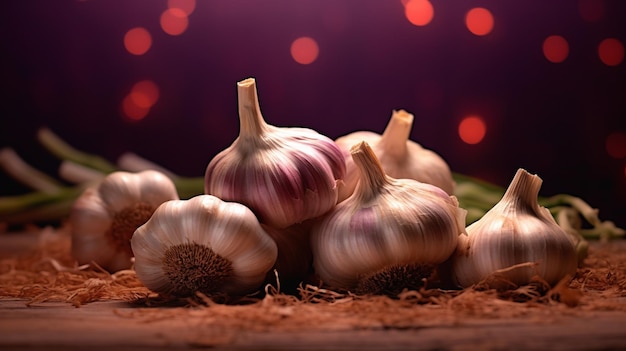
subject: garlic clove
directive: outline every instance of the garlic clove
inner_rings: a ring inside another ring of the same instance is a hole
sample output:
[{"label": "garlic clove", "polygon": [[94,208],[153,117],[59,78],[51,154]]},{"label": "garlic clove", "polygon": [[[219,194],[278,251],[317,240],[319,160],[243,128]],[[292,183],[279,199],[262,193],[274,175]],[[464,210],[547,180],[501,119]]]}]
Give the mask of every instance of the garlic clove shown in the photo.
[{"label": "garlic clove", "polygon": [[250,78],[237,83],[239,102],[240,132],[238,138],[227,148],[214,157],[207,167],[205,175],[205,193],[213,195],[227,201],[233,201],[241,203],[253,210],[261,222],[277,228],[284,228],[321,215],[331,209],[337,202],[338,185],[345,173],[345,163],[340,151],[334,141],[310,129],[300,128],[275,127],[266,123],[260,111],[255,80]]},{"label": "garlic clove", "polygon": [[364,141],[351,148],[351,153],[360,173],[360,179],[353,194],[314,223],[311,235],[314,269],[324,283],[336,288],[354,290],[361,293],[388,294],[395,295],[405,288],[414,288],[431,275],[436,265],[447,260],[456,247],[459,234],[464,232],[464,211],[459,208],[455,197],[449,195],[436,186],[409,179],[396,179],[386,175],[371,147]]},{"label": "garlic clove", "polygon": [[414,117],[413,115],[404,110],[394,110],[390,119],[382,135],[369,131],[357,131],[338,138],[335,141],[343,153],[346,164],[346,175],[344,180],[345,186],[340,189],[339,201],[343,201],[353,192],[359,177],[357,168],[350,154],[350,148],[358,142],[365,141],[371,146],[386,174],[397,179],[413,179],[438,186],[451,196],[454,192],[455,183],[452,177],[452,173],[448,165],[443,158],[432,150],[426,149],[419,144],[409,139]]},{"label": "garlic clove", "polygon": [[106,269],[112,271],[130,268],[133,255],[130,245],[130,239],[135,229],[146,221],[159,204],[167,200],[178,199],[176,189],[172,181],[164,175],[155,171],[145,171],[139,173],[115,172],[108,175],[98,184],[85,190],[75,201],[70,212],[70,221],[72,228],[72,255],[81,264],[86,264],[94,262]]},{"label": "garlic clove", "polygon": [[460,237],[456,251],[450,262],[452,281],[462,287],[468,287],[496,274],[517,286],[528,284],[534,276],[539,276],[549,284],[554,285],[562,279],[575,273],[577,266],[577,255],[573,244],[567,233],[557,223],[548,210],[538,204],[538,195],[542,182],[541,178],[519,168],[501,200],[480,219],[466,228],[467,236]]},{"label": "garlic clove", "polygon": [[275,263],[277,255],[277,248],[275,243],[263,229],[251,210],[239,203],[225,202],[211,195],[200,195],[187,200],[174,200],[163,203],[146,223],[137,229],[131,238],[131,245],[135,254],[135,270],[140,281],[151,290],[164,295],[189,296],[196,292],[200,292],[210,295],[225,293],[237,295],[251,292],[262,284],[267,273]]}]

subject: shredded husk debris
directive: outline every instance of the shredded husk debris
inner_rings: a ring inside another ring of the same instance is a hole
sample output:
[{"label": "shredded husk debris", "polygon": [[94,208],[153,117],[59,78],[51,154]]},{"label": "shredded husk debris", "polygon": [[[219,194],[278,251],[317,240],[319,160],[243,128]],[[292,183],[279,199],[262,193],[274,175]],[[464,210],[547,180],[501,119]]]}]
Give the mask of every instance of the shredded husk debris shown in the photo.
[{"label": "shredded husk debris", "polygon": [[[546,318],[556,311],[567,314],[581,314],[591,311],[626,311],[626,242],[619,240],[605,243],[593,242],[587,258],[573,277],[568,277],[552,288],[539,279],[528,285],[519,287],[510,287],[497,273],[473,287],[462,290],[446,290],[428,283],[418,290],[405,290],[396,297],[357,295],[350,292],[336,291],[312,284],[301,284],[295,293],[283,293],[279,284],[267,284],[264,290],[252,295],[238,298],[210,297],[199,294],[193,298],[172,300],[155,294],[143,286],[132,269],[117,272],[112,274],[95,265],[78,265],[71,256],[69,231],[66,225],[59,228],[46,227],[39,229],[38,245],[28,252],[12,253],[0,252],[0,301],[10,299],[23,299],[28,306],[51,302],[64,302],[76,307],[98,301],[125,301],[135,308],[116,310],[118,315],[149,323],[160,320],[180,318],[218,325],[222,328],[242,328],[258,331],[279,328],[286,331],[306,328],[340,330],[345,329],[392,328],[403,329],[433,326],[454,325],[466,317],[483,318],[511,318],[523,316]],[[17,235],[1,232],[0,235]]]}]

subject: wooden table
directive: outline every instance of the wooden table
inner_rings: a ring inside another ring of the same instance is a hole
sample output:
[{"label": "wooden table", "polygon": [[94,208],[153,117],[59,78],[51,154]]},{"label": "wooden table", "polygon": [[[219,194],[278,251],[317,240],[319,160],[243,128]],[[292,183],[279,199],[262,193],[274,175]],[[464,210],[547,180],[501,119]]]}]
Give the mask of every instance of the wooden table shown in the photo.
[{"label": "wooden table", "polygon": [[[385,306],[372,318],[366,301],[346,309],[346,300],[319,304],[305,303],[281,305],[261,302],[247,306],[163,306],[151,307],[118,300],[93,301],[77,308],[66,302],[45,302],[28,305],[26,300],[0,295],[0,350],[131,350],[135,351],[150,350],[202,349],[223,350],[541,350],[626,350],[626,293],[621,292],[611,298],[612,304],[619,308],[586,308],[584,299],[581,306],[569,307],[562,303],[551,303],[547,306],[492,300],[490,313],[478,313],[460,303],[443,305]],[[19,247],[28,247],[21,235],[11,248],[0,240],[0,255]],[[625,263],[619,263],[613,271],[626,275]],[[626,242],[621,241],[613,244],[626,250]],[[309,318],[314,309],[318,312],[315,320]],[[601,293],[593,299],[604,299]]]}]

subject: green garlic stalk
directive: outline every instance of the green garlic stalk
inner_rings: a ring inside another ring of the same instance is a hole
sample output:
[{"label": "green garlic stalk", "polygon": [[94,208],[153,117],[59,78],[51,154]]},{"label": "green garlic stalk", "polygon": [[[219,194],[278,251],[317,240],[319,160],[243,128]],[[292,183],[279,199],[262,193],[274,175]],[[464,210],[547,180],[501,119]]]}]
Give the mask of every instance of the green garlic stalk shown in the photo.
[{"label": "green garlic stalk", "polygon": [[[30,187],[33,191],[25,194],[10,196],[0,196],[0,222],[9,225],[20,225],[32,223],[57,222],[66,219],[74,202],[83,192],[86,188],[96,183],[110,173],[121,170],[121,166],[116,165],[99,156],[91,154],[75,149],[46,127],[38,131],[38,139],[43,146],[62,161],[59,171],[59,176],[67,182],[60,181],[40,171],[27,163],[13,150],[9,148],[2,150],[0,154],[0,168],[12,177]],[[172,179],[177,189],[180,198],[185,199],[203,193],[204,177],[183,177],[177,176]],[[136,162],[134,171],[146,170],[152,163],[146,160]],[[125,166],[130,166],[127,160]]]}]

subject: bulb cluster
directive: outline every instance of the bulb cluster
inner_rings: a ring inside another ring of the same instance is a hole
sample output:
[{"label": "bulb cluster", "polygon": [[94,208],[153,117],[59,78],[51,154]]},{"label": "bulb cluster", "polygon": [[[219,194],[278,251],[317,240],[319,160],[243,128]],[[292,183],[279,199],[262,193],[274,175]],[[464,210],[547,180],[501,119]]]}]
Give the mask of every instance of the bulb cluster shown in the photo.
[{"label": "bulb cluster", "polygon": [[240,131],[233,143],[210,160],[205,171],[204,194],[181,201],[169,177],[157,171],[133,173],[115,172],[85,192],[75,203],[71,218],[73,226],[73,253],[81,263],[95,262],[112,271],[129,268],[133,257],[137,277],[150,289],[163,295],[188,296],[196,293],[242,295],[258,290],[277,273],[280,281],[295,285],[311,278],[329,287],[362,293],[396,295],[404,289],[415,289],[432,278],[448,279],[460,287],[469,286],[500,270],[525,262],[535,262],[538,266],[531,271],[518,271],[509,278],[516,284],[526,284],[532,276],[539,275],[552,285],[575,270],[576,258],[573,244],[547,211],[536,204],[541,179],[520,169],[500,203],[479,221],[465,229],[465,212],[454,195],[455,184],[449,167],[439,155],[409,139],[414,115],[402,110],[394,112],[383,134],[366,131],[354,132],[333,140],[311,129],[296,127],[279,127],[268,124],[261,113],[255,79],[249,78],[237,83]]}]

